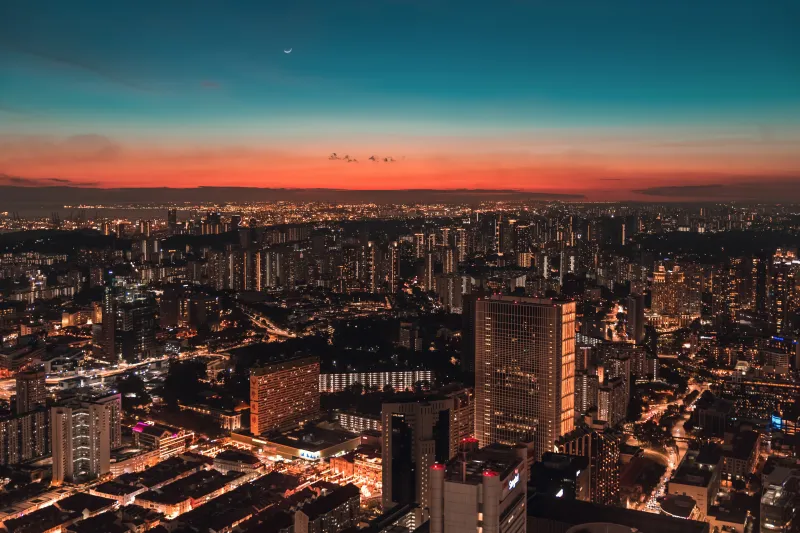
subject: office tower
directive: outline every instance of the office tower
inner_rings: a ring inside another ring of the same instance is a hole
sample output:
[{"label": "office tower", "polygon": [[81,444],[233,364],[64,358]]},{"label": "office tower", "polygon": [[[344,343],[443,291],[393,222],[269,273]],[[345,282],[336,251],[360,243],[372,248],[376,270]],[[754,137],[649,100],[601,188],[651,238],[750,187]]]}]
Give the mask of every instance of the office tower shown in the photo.
[{"label": "office tower", "polygon": [[111,393],[93,397],[88,403],[107,406],[110,411],[109,430],[111,448],[115,449],[122,446],[122,433],[121,424],[123,413],[120,393]]},{"label": "office tower", "polygon": [[127,230],[127,224],[122,222],[121,222],[116,225],[116,227],[115,234],[117,238],[124,238]]},{"label": "office tower", "polygon": [[101,228],[103,235],[107,236],[111,235],[112,231],[112,226],[110,222],[103,222]]},{"label": "office tower", "polygon": [[111,404],[101,404],[82,402],[71,402],[65,405],[51,408],[50,422],[53,463],[53,483],[74,482],[97,477],[110,471],[111,430],[112,408]]},{"label": "office tower", "polygon": [[471,411],[471,395],[469,391],[460,391],[455,394],[383,404],[381,420],[383,441],[382,452],[382,500],[384,511],[398,504],[417,503],[425,511],[429,506],[429,469],[435,462],[445,462],[455,455],[462,440],[472,438],[471,425],[466,419]]},{"label": "office tower", "polygon": [[20,371],[16,377],[16,413],[21,414],[31,411],[46,405],[47,390],[45,380],[46,375],[44,369],[34,370]]},{"label": "office tower", "polygon": [[116,348],[117,302],[114,287],[107,282],[104,288],[102,316],[102,335],[99,358],[108,363],[113,364],[119,361]]},{"label": "office tower", "polygon": [[420,258],[424,257],[426,251],[425,242],[425,237],[423,233],[415,233],[414,236],[414,244],[415,258],[419,259]]},{"label": "office tower", "polygon": [[644,327],[645,323],[644,310],[644,296],[639,294],[631,294],[627,299],[626,328],[626,332],[628,339],[638,343],[642,342],[644,338]]},{"label": "office tower", "polygon": [[469,384],[474,383],[475,367],[475,337],[476,327],[475,318],[476,304],[478,296],[473,294],[464,294],[462,297],[462,335],[461,358],[461,370],[467,377]]},{"label": "office tower", "polygon": [[624,379],[620,377],[616,377],[608,379],[598,387],[598,400],[597,398],[598,419],[605,422],[611,427],[615,427],[625,419],[627,405],[626,398],[626,387]]},{"label": "office tower", "polygon": [[319,411],[319,359],[315,357],[305,357],[267,365],[252,369],[250,379],[251,431],[252,435],[259,435],[265,432],[304,421],[316,416]]},{"label": "office tower", "polygon": [[591,474],[587,457],[548,452],[543,455],[542,460],[533,464],[530,477],[529,491],[552,497],[583,501],[589,501],[590,495],[590,482]]},{"label": "office tower", "polygon": [[575,303],[540,299],[494,296],[490,298],[480,298],[475,301],[474,343],[475,349],[476,436],[482,446],[496,442],[511,444],[533,442],[536,460],[545,452],[552,451],[557,438],[574,429]]},{"label": "office tower", "polygon": [[38,408],[21,414],[0,419],[0,465],[13,465],[18,464],[50,454],[50,433],[49,426],[50,412],[45,408]]},{"label": "office tower", "polygon": [[498,533],[524,533],[526,529],[527,473],[525,447],[511,447],[495,444],[480,450],[466,450],[446,464],[436,463],[430,467],[430,533],[456,533],[469,532]]},{"label": "office tower", "polygon": [[589,460],[590,474],[590,501],[596,503],[615,506],[619,504],[619,466],[620,450],[619,443],[613,436],[585,427],[580,427],[558,439],[556,443],[556,449],[560,453],[585,457]]}]

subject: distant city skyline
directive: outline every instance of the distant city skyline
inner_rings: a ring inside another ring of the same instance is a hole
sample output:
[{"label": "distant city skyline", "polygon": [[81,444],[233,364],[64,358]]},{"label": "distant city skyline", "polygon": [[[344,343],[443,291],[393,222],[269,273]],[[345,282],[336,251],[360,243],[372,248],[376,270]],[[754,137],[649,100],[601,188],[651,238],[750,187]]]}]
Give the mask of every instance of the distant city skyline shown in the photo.
[{"label": "distant city skyline", "polygon": [[275,188],[388,189],[510,189],[552,195],[577,195],[588,200],[800,200],[791,189],[800,184],[800,41],[793,23],[800,17],[800,4],[789,0],[646,4],[632,1],[511,2],[499,7],[476,2],[310,1],[296,4],[256,3],[234,6],[145,3],[99,5],[81,0],[74,2],[15,3],[0,7],[4,28],[0,38],[0,185],[109,188],[222,186]]}]

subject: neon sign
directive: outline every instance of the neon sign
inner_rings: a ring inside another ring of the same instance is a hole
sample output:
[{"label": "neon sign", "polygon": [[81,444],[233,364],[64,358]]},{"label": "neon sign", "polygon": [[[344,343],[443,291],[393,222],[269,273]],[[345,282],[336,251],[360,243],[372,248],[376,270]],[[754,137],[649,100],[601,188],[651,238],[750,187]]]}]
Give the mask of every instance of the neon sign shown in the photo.
[{"label": "neon sign", "polygon": [[513,490],[518,483],[520,479],[520,476],[518,471],[517,471],[512,479],[509,480],[508,484],[508,488],[509,490]]}]

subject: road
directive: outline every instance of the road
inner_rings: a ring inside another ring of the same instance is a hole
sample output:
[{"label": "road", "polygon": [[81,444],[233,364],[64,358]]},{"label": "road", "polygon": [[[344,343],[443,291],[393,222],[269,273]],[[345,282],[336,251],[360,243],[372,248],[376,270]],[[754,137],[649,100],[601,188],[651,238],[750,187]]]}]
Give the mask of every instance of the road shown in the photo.
[{"label": "road", "polygon": [[[666,460],[667,470],[648,499],[643,510],[654,513],[660,513],[660,507],[657,500],[666,493],[668,482],[685,455],[689,444],[686,438],[685,424],[689,419],[694,408],[694,401],[690,405],[686,405],[686,412],[673,425],[670,431],[676,443],[675,447],[668,447],[666,454],[650,449],[646,450],[646,454],[651,455],[655,454]],[[684,406],[684,397],[671,402],[656,406],[646,414],[642,421],[646,421],[662,414],[669,405]],[[708,384],[704,383],[698,384],[694,383],[689,385],[687,395],[696,389],[698,393],[697,399],[708,389]]]},{"label": "road", "polygon": [[[131,364],[122,364],[117,367],[113,367],[108,369],[97,369],[87,372],[79,372],[62,375],[51,375],[46,378],[46,385],[56,385],[62,381],[79,377],[96,378],[103,378],[121,374],[136,368],[153,363],[167,360],[169,356],[163,356],[159,358],[153,358],[143,361]],[[8,401],[15,393],[15,378],[0,379],[0,398]]]},{"label": "road", "polygon": [[240,311],[244,314],[258,327],[266,330],[271,335],[288,338],[293,338],[297,336],[295,334],[277,327],[276,325],[261,314],[241,304],[238,304]]}]

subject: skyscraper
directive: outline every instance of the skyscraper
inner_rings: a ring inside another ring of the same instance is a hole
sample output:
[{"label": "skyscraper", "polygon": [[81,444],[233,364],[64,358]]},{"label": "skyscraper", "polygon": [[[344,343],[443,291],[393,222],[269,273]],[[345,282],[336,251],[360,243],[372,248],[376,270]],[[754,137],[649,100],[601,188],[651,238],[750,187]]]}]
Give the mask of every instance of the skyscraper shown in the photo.
[{"label": "skyscraper", "polygon": [[581,456],[588,458],[591,471],[590,476],[590,501],[604,505],[619,505],[619,465],[620,453],[619,442],[612,436],[587,427],[580,427],[559,438],[556,444],[559,453]]},{"label": "skyscraper", "polygon": [[50,426],[53,463],[53,483],[58,484],[69,481],[95,478],[110,471],[112,405],[107,403],[72,402],[68,404],[51,408]]},{"label": "skyscraper", "polygon": [[629,339],[637,343],[643,342],[644,337],[644,327],[645,323],[644,312],[644,296],[637,294],[631,294],[627,299],[626,328],[626,333]]},{"label": "skyscraper", "polygon": [[437,463],[430,467],[430,533],[482,532],[487,533],[525,533],[526,527],[527,473],[525,447],[512,447],[495,444],[480,450],[467,448],[447,464]]},{"label": "skyscraper", "polygon": [[415,398],[404,401],[383,404],[381,417],[383,441],[382,454],[383,508],[388,509],[398,504],[417,503],[424,511],[429,505],[429,474],[431,466],[437,462],[444,463],[456,454],[461,441],[472,438],[472,425],[466,418],[471,412],[471,394],[467,391],[460,391],[448,396],[433,396],[421,399]]},{"label": "skyscraper", "polygon": [[253,369],[250,377],[251,433],[256,436],[265,432],[302,421],[314,416],[319,412],[320,399],[319,392],[319,360],[315,357],[305,357],[276,363]]},{"label": "skyscraper", "polygon": [[47,393],[44,370],[30,370],[19,372],[16,377],[16,414],[22,414],[33,410],[45,405]]},{"label": "skyscraper", "polygon": [[474,339],[476,388],[476,435],[482,447],[495,442],[510,444],[533,442],[536,460],[546,451],[552,451],[557,438],[574,429],[575,303],[540,299],[501,296],[475,300]]},{"label": "skyscraper", "polygon": [[102,315],[102,337],[100,349],[100,359],[112,364],[118,362],[119,358],[117,354],[116,345],[117,304],[116,296],[112,285],[107,281],[104,289]]}]

